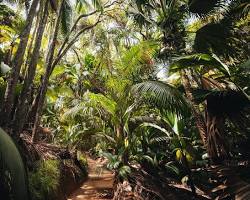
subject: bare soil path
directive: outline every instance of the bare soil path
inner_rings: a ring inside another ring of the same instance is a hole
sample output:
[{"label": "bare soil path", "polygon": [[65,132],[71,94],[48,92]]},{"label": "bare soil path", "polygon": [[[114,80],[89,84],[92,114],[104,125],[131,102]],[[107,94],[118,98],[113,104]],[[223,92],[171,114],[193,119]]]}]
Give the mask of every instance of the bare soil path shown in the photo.
[{"label": "bare soil path", "polygon": [[113,174],[112,172],[105,169],[104,164],[101,160],[94,160],[88,157],[88,163],[89,175],[87,181],[83,183],[83,185],[74,192],[68,199],[69,200],[107,200],[112,199],[113,178]]}]

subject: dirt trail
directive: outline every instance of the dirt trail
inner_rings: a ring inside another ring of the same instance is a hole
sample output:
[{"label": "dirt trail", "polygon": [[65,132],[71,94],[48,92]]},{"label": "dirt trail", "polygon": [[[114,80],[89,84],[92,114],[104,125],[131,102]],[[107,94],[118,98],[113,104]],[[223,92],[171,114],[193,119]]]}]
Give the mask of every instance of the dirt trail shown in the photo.
[{"label": "dirt trail", "polygon": [[104,168],[104,164],[100,161],[91,159],[92,158],[88,158],[89,174],[87,181],[83,183],[83,185],[72,194],[68,199],[69,200],[107,200],[112,199],[111,192],[112,192],[113,182],[113,176],[112,172],[107,170]]}]

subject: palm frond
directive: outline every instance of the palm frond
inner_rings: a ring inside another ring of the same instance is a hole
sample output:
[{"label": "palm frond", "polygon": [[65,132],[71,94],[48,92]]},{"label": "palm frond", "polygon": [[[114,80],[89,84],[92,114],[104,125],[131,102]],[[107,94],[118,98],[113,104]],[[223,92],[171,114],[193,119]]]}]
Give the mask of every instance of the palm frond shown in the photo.
[{"label": "palm frond", "polygon": [[160,131],[165,134],[166,134],[166,138],[167,136],[169,140],[171,137],[171,133],[167,130],[164,128],[157,125],[153,123],[143,123],[139,126],[142,127],[151,127],[156,129]]},{"label": "palm frond", "polygon": [[237,20],[246,18],[249,14],[250,10],[250,4],[248,0],[232,0],[229,5],[226,13],[226,17],[233,20]]},{"label": "palm frond", "polygon": [[189,55],[177,58],[174,61],[169,67],[169,71],[170,73],[174,73],[182,69],[193,68],[199,69],[200,68],[213,69],[217,69],[227,75],[229,75],[230,74],[229,69],[215,54],[211,55],[207,54],[191,54],[193,55]]},{"label": "palm frond", "polygon": [[132,91],[135,95],[139,95],[144,98],[144,99],[150,103],[152,103],[156,104],[159,108],[164,110],[168,110],[178,115],[182,115],[187,113],[188,111],[189,113],[189,107],[185,99],[179,91],[174,87],[166,83],[161,82],[157,81],[148,81],[134,85]]},{"label": "palm frond", "polygon": [[239,176],[239,171],[240,171],[239,167],[237,172],[234,168],[221,165],[217,165],[219,166],[212,166],[210,170],[214,173],[216,177],[219,177],[219,182],[220,184],[212,190],[212,193],[217,195],[216,199],[220,199],[224,200],[234,198],[232,199],[243,200],[248,200],[250,197],[250,184],[243,179],[243,177]]},{"label": "palm frond", "polygon": [[221,0],[190,0],[188,1],[189,11],[200,16],[202,16],[206,15],[210,13],[221,5]]},{"label": "palm frond", "polygon": [[118,66],[122,71],[124,75],[129,74],[135,75],[142,71],[143,70],[145,71],[151,67],[152,67],[152,59],[156,52],[157,46],[155,42],[149,41],[143,41],[145,42],[141,42],[138,44],[133,46],[128,50],[124,51],[122,55],[121,60],[118,64]]},{"label": "palm frond", "polygon": [[194,42],[194,48],[197,52],[204,53],[208,53],[212,51],[214,53],[218,55],[226,56],[229,55],[234,55],[237,53],[234,48],[233,44],[235,43],[234,38],[232,25],[227,21],[222,21],[218,23],[210,23],[204,26],[197,31],[196,34]]},{"label": "palm frond", "polygon": [[148,142],[151,144],[156,143],[167,142],[171,139],[168,137],[164,136],[160,136],[158,137],[154,137]]}]

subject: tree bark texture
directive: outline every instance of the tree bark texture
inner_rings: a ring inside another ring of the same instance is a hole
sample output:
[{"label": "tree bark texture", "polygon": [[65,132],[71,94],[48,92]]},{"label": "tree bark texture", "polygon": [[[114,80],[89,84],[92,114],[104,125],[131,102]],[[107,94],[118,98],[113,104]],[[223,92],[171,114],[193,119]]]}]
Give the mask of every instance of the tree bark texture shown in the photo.
[{"label": "tree bark texture", "polygon": [[196,126],[198,130],[202,141],[205,147],[207,147],[207,130],[204,118],[201,113],[199,109],[199,105],[194,101],[194,98],[191,89],[191,85],[188,77],[186,73],[187,73],[186,71],[182,71],[181,73],[182,78],[182,82],[185,90],[186,95],[191,104],[191,110],[195,119]]}]

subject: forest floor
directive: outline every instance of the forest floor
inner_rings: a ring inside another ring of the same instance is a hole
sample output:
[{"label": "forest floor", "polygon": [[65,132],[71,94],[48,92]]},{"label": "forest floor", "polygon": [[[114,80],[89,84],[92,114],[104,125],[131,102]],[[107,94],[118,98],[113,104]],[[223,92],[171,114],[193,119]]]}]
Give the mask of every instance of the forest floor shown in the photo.
[{"label": "forest floor", "polygon": [[89,173],[87,181],[83,183],[84,184],[69,196],[68,200],[107,200],[112,199],[113,182],[114,176],[112,172],[106,169],[104,165],[105,165],[103,161],[99,159],[95,160],[89,157],[87,158],[88,162],[88,173]]}]

